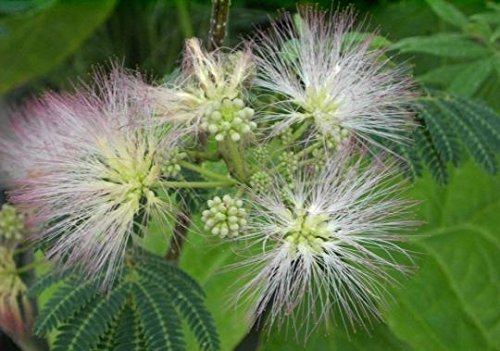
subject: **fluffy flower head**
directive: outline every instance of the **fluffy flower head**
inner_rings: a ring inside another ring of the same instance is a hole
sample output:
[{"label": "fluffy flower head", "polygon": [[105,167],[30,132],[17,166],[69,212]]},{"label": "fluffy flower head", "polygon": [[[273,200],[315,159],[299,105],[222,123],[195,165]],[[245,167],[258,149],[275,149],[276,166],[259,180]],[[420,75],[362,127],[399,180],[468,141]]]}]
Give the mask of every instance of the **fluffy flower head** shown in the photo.
[{"label": "fluffy flower head", "polygon": [[379,306],[384,303],[386,285],[394,281],[389,274],[390,270],[404,271],[406,267],[396,261],[394,254],[407,255],[396,243],[402,237],[394,233],[412,224],[411,221],[402,220],[400,215],[407,210],[409,204],[404,201],[390,198],[398,189],[397,185],[391,185],[392,172],[383,167],[362,165],[363,161],[354,161],[342,151],[327,163],[322,172],[306,171],[296,176],[291,187],[287,179],[276,177],[271,191],[257,195],[253,198],[254,207],[249,216],[248,233],[242,237],[263,250],[246,262],[255,268],[249,282],[242,291],[242,295],[253,298],[255,302],[254,316],[258,317],[265,312],[269,312],[269,323],[282,322],[285,316],[300,317],[291,319],[295,329],[308,331],[312,325],[332,320],[337,313],[344,325],[354,327],[356,322],[366,323],[366,317],[379,317]]},{"label": "fluffy flower head", "polygon": [[227,53],[220,51],[208,52],[202,48],[199,39],[187,39],[182,69],[165,86],[149,89],[149,97],[168,121],[176,121],[192,126],[196,130],[201,129],[218,136],[218,141],[228,137],[239,140],[240,135],[248,132],[256,126],[249,120],[253,115],[253,110],[245,106],[245,87],[254,70],[254,66],[250,52],[246,50]]},{"label": "fluffy flower head", "polygon": [[299,17],[293,18],[288,14],[279,22],[274,24],[269,33],[261,33],[253,43],[258,71],[256,84],[270,93],[280,96],[275,113],[269,117],[273,122],[273,133],[278,134],[293,124],[303,122],[312,124],[315,136],[333,139],[338,145],[351,136],[363,142],[375,142],[376,136],[397,141],[402,139],[401,132],[412,125],[406,106],[412,98],[409,80],[398,67],[391,67],[388,59],[384,57],[384,51],[370,48],[374,36],[362,41],[356,41],[350,32],[354,30],[354,15],[349,10],[332,16],[313,7],[305,7],[300,9]]},{"label": "fluffy flower head", "polygon": [[123,259],[124,251],[131,235],[153,214],[165,217],[172,211],[171,204],[158,195],[162,162],[174,148],[179,136],[175,130],[145,128],[154,114],[146,105],[133,103],[121,73],[117,71],[108,78],[99,78],[94,89],[89,87],[71,95],[62,95],[49,94],[29,107],[24,113],[13,120],[10,136],[0,138],[3,154],[1,167],[10,171],[9,181],[14,188],[10,193],[11,201],[31,215],[29,223],[37,227],[40,234],[37,238],[49,244],[48,256],[61,262],[66,266],[79,265],[89,274],[103,274],[106,279],[111,278]]}]

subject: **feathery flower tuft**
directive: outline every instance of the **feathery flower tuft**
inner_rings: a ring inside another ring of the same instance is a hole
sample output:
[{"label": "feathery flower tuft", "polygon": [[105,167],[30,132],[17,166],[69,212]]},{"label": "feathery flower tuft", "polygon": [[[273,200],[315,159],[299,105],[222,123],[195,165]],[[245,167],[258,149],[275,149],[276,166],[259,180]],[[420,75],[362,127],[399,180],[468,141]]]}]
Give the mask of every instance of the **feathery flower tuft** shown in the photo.
[{"label": "feathery flower tuft", "polygon": [[180,136],[176,130],[165,128],[148,128],[154,115],[147,104],[131,103],[131,93],[123,83],[128,79],[117,69],[108,78],[98,77],[95,88],[86,87],[72,95],[48,94],[27,108],[22,115],[16,116],[8,135],[0,138],[2,168],[9,170],[9,182],[13,188],[10,192],[10,200],[21,209],[32,215],[28,219],[29,224],[37,227],[39,234],[36,239],[48,244],[48,256],[66,267],[79,266],[89,275],[99,274],[108,283],[122,262],[125,250],[130,238],[153,214],[163,218],[172,215],[172,203],[158,195],[163,161],[168,159]]},{"label": "feathery flower tuft", "polygon": [[220,50],[213,52],[208,52],[201,48],[201,42],[194,38],[186,41],[186,45],[182,69],[165,86],[148,89],[148,97],[164,117],[164,121],[181,123],[193,127],[196,131],[203,130],[216,135],[219,141],[228,137],[239,140],[242,134],[246,134],[255,128],[255,123],[249,120],[253,117],[254,111],[250,108],[245,106],[245,92],[246,86],[255,69],[249,50],[235,51],[226,54]]},{"label": "feathery flower tuft", "polygon": [[344,150],[329,160],[322,172],[314,172],[314,167],[296,176],[291,187],[287,178],[280,175],[274,179],[272,188],[265,193],[254,193],[252,201],[254,207],[249,216],[246,234],[240,235],[241,240],[245,240],[262,251],[242,263],[253,267],[250,280],[241,292],[241,296],[252,299],[255,303],[253,316],[259,318],[266,313],[268,323],[281,325],[290,316],[294,329],[310,331],[311,327],[332,320],[336,323],[339,317],[342,324],[354,328],[357,323],[367,325],[366,318],[380,317],[379,308],[385,302],[387,285],[394,282],[390,271],[406,272],[407,266],[398,262],[396,255],[408,262],[409,255],[395,243],[403,238],[395,233],[415,223],[401,219],[412,203],[397,199],[391,199],[399,190],[399,184],[393,182],[394,173],[385,166],[366,166],[362,160],[353,160]]},{"label": "feathery flower tuft", "polygon": [[302,7],[299,17],[294,18],[289,14],[285,14],[281,22],[274,23],[269,33],[261,33],[253,43],[256,65],[259,68],[255,84],[271,94],[280,96],[281,100],[276,105],[276,112],[268,117],[273,121],[272,134],[277,135],[296,123],[311,123],[314,127],[313,136],[333,140],[338,146],[351,137],[363,142],[377,143],[376,138],[382,138],[397,141],[403,141],[403,132],[413,125],[406,105],[412,100],[411,83],[400,67],[392,67],[383,50],[370,49],[374,36],[370,37],[363,41],[354,41],[350,32],[355,31],[353,10],[348,10],[331,16],[315,7]]}]

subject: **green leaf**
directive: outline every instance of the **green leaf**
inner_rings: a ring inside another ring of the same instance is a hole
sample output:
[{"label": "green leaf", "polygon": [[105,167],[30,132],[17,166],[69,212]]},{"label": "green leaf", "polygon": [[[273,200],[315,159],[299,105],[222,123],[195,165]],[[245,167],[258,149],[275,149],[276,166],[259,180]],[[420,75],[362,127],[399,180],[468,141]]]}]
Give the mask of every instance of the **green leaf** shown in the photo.
[{"label": "green leaf", "polygon": [[454,128],[456,134],[462,137],[463,142],[475,160],[491,173],[495,173],[497,168],[495,156],[488,142],[489,131],[481,127],[480,122],[478,123],[472,119],[482,119],[482,117],[469,114],[467,110],[462,106],[457,105],[456,100],[452,99],[446,99],[444,100],[436,100],[435,104],[440,108],[442,113],[448,118],[451,127]]},{"label": "green leaf", "polygon": [[366,350],[373,351],[408,351],[412,350],[409,346],[400,340],[383,324],[378,324],[373,330],[365,331],[362,330],[355,333],[349,333],[340,327],[332,328],[331,334],[327,335],[316,332],[309,339],[299,341],[295,339],[293,333],[288,333],[276,331],[272,331],[268,338],[264,337],[261,341],[260,351],[300,351],[304,350],[311,351],[362,351]]},{"label": "green leaf", "polygon": [[133,284],[133,293],[134,293],[140,320],[143,325],[146,338],[147,349],[152,351],[155,350],[160,351],[164,350],[169,351],[174,351],[185,350],[180,319],[176,312],[172,303],[156,285],[152,284],[145,280],[141,280],[141,284]]},{"label": "green leaf", "polygon": [[129,301],[126,305],[119,321],[116,334],[116,342],[115,340],[116,347],[114,351],[141,351],[145,349],[145,342],[142,338],[143,334],[142,328],[138,319],[137,312],[134,305],[132,307],[133,301]]},{"label": "green leaf", "polygon": [[476,59],[490,55],[490,51],[487,49],[467,39],[462,34],[446,33],[442,33],[430,36],[421,36],[405,38],[393,44],[390,48],[399,50],[403,53],[420,53],[433,55],[441,57],[446,57],[460,59]]},{"label": "green leaf", "polygon": [[0,64],[3,68],[0,72],[0,93],[3,93],[47,72],[59,64],[79,47],[107,17],[114,7],[116,0],[89,0],[85,1],[73,0],[57,1],[46,9],[36,12],[29,12],[22,15],[5,17],[0,20],[0,27],[2,31],[0,38]]},{"label": "green leaf", "polygon": [[[158,270],[162,269],[152,265],[145,264],[138,267],[138,271],[141,275],[141,279],[143,279],[149,284],[155,285],[157,289],[162,291],[164,298],[170,299],[176,308],[183,315],[194,334],[202,350],[211,351],[220,350],[218,336],[212,317],[204,305],[204,295],[200,295],[197,289],[193,289],[189,283],[187,284],[182,280],[176,279],[172,279],[172,274],[165,274]],[[170,267],[179,271],[176,267]],[[163,261],[164,266],[168,265]]]},{"label": "green leaf", "polygon": [[71,284],[61,287],[46,304],[41,311],[34,326],[35,333],[39,335],[45,335],[62,322],[70,318],[75,314],[91,300],[96,296],[96,288],[93,283],[88,281],[88,282],[75,286]]},{"label": "green leaf", "polygon": [[96,346],[102,336],[107,332],[110,325],[115,317],[120,311],[128,295],[129,284],[125,282],[114,288],[106,295],[97,295],[92,303],[86,304],[82,311],[72,318],[60,329],[55,342],[53,351],[79,351],[88,350]]},{"label": "green leaf", "polygon": [[357,44],[359,45],[368,40],[370,41],[370,48],[377,49],[387,47],[392,44],[388,39],[383,36],[379,35],[374,35],[373,33],[359,32],[350,32],[345,35],[345,39],[344,44],[348,46],[350,45]]},{"label": "green leaf", "polygon": [[439,84],[444,87],[448,87],[455,78],[456,76],[460,74],[469,67],[469,63],[460,63],[456,64],[449,64],[441,66],[437,68],[432,69],[422,74],[417,76],[417,79],[425,83],[435,84]]},{"label": "green leaf", "polygon": [[434,104],[424,100],[418,104],[419,116],[423,118],[426,126],[430,134],[433,143],[437,152],[444,161],[451,161],[454,165],[458,165],[461,159],[461,154],[462,148],[456,135],[447,124],[445,119],[440,116],[439,111]]},{"label": "green leaf", "polygon": [[458,27],[462,27],[466,25],[468,21],[467,17],[458,9],[454,6],[448,2],[443,0],[426,0],[426,1],[433,11],[443,20],[450,24]]},{"label": "green leaf", "polygon": [[[248,316],[249,301],[235,301],[236,294],[241,285],[241,275],[246,273],[242,270],[228,270],[228,265],[241,261],[241,257],[237,256],[231,243],[224,243],[195,232],[190,232],[179,265],[184,269],[200,283],[207,296],[206,303],[215,321],[221,342],[221,350],[226,351],[233,350],[250,329],[250,322]],[[195,349],[196,342],[195,338],[188,339],[188,350]],[[196,216],[195,223],[199,228],[203,227]]]},{"label": "green leaf", "polygon": [[428,168],[431,172],[435,180],[440,184],[446,184],[448,180],[448,175],[445,161],[444,161],[436,147],[428,130],[425,130],[424,128],[420,128],[414,133],[415,138],[415,142],[419,145],[420,151],[420,156],[424,161]]},{"label": "green leaf", "polygon": [[500,201],[498,195],[500,191],[500,178],[487,175],[472,164],[468,165],[453,172],[449,185],[445,188],[437,187],[428,176],[418,182],[412,192],[412,196],[423,201],[420,210],[420,217],[428,223],[419,230],[414,237],[414,243],[420,255],[419,263],[420,269],[404,288],[396,291],[396,307],[387,314],[388,323],[392,331],[401,339],[417,350],[500,350],[500,310],[495,307],[499,305],[500,287],[498,279],[500,275],[500,234],[498,230],[499,225]]},{"label": "green leaf", "polygon": [[470,97],[474,95],[481,85],[488,77],[492,72],[492,65],[490,59],[483,59],[467,64],[462,71],[457,71],[447,90],[451,93],[466,97]]}]

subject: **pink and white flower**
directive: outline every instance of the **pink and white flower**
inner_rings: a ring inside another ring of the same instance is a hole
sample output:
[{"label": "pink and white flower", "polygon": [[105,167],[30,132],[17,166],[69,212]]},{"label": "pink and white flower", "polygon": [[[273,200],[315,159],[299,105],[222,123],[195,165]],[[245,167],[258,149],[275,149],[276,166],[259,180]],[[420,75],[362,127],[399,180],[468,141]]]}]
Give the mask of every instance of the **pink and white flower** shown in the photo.
[{"label": "pink and white flower", "polygon": [[298,331],[302,330],[309,331],[323,322],[334,321],[353,328],[358,323],[365,325],[370,317],[380,318],[380,310],[387,298],[387,287],[394,282],[390,271],[405,272],[412,260],[398,242],[404,239],[400,232],[416,223],[403,218],[413,203],[398,198],[401,187],[394,179],[396,174],[385,165],[367,166],[363,160],[354,160],[343,150],[332,158],[321,172],[303,171],[296,175],[291,188],[287,179],[277,174],[269,192],[256,194],[249,200],[253,208],[249,215],[246,234],[242,234],[238,239],[247,242],[259,252],[242,264],[251,267],[248,282],[239,297],[254,300],[253,317],[258,318],[266,313],[268,324],[288,322]]},{"label": "pink and white flower", "polygon": [[66,267],[81,266],[88,275],[102,275],[106,281],[112,279],[123,259],[127,244],[141,226],[146,224],[150,216],[166,218],[172,215],[175,209],[168,197],[160,196],[161,180],[161,165],[181,137],[173,128],[150,128],[154,112],[149,105],[131,101],[133,92],[127,88],[127,77],[116,69],[109,78],[98,77],[94,87],[85,87],[70,95],[47,94],[29,106],[13,119],[11,126],[0,139],[1,168],[8,172],[7,180],[11,187],[10,200],[29,215],[29,224],[36,227],[38,232],[36,239],[48,244],[47,256]]},{"label": "pink and white flower", "polygon": [[261,32],[252,43],[258,73],[255,82],[257,86],[278,98],[274,111],[267,116],[272,124],[272,135],[279,134],[291,126],[300,123],[312,123],[313,136],[327,138],[340,144],[351,136],[361,142],[378,144],[377,139],[383,138],[398,142],[404,140],[403,132],[413,125],[407,105],[414,98],[411,89],[412,84],[402,68],[397,66],[386,57],[384,50],[370,48],[375,35],[368,36],[365,40],[354,40],[353,33],[356,29],[352,9],[331,16],[313,7],[304,7],[299,9],[298,18],[286,13],[279,22],[274,23],[268,32]]}]

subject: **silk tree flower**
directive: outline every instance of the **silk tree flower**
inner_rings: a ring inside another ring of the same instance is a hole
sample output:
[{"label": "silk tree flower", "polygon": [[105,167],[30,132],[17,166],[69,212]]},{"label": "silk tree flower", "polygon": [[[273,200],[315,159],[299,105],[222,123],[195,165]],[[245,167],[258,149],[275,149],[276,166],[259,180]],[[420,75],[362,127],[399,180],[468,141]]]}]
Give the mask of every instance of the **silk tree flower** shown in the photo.
[{"label": "silk tree flower", "polygon": [[163,86],[145,89],[139,86],[140,99],[144,98],[143,93],[147,91],[147,96],[158,110],[164,121],[181,123],[191,127],[196,131],[204,130],[213,135],[219,141],[229,138],[236,141],[254,129],[256,125],[253,121],[254,110],[247,106],[246,86],[254,72],[254,64],[249,50],[235,51],[226,54],[221,50],[213,52],[208,52],[203,49],[199,40],[194,38],[186,41],[182,68]]},{"label": "silk tree flower", "polygon": [[361,41],[353,39],[352,32],[356,30],[352,10],[347,10],[330,16],[314,7],[302,7],[297,18],[286,13],[280,22],[274,23],[268,32],[261,32],[252,43],[255,60],[258,71],[255,84],[264,91],[280,98],[275,107],[275,112],[267,116],[273,122],[271,135],[283,133],[292,125],[300,123],[312,123],[312,137],[321,137],[327,141],[334,141],[337,145],[352,137],[361,142],[378,144],[377,139],[383,138],[398,142],[404,140],[402,133],[413,125],[407,107],[413,96],[411,89],[412,84],[402,68],[396,66],[386,58],[384,50],[370,49],[376,35],[372,35]]},{"label": "silk tree flower", "polygon": [[133,93],[124,82],[129,79],[116,69],[109,77],[98,77],[94,87],[87,86],[71,95],[47,94],[13,118],[12,125],[0,139],[1,168],[8,171],[8,182],[12,188],[9,193],[11,201],[26,213],[31,214],[27,222],[40,233],[34,238],[48,245],[47,255],[63,267],[81,267],[85,273],[102,277],[104,282],[110,282],[123,260],[125,251],[130,240],[147,222],[150,217],[165,219],[175,214],[173,205],[167,198],[159,196],[162,177],[162,166],[176,146],[181,135],[178,131],[171,128],[152,128],[150,123],[155,114],[148,104],[131,103]]},{"label": "silk tree flower", "polygon": [[373,318],[380,318],[380,310],[388,300],[387,287],[396,282],[392,274],[396,272],[407,272],[411,267],[411,256],[397,244],[403,239],[400,231],[416,223],[404,218],[413,202],[399,198],[400,184],[393,178],[397,175],[390,167],[377,165],[367,166],[363,159],[353,160],[346,147],[330,159],[321,172],[315,172],[314,167],[295,175],[292,188],[284,176],[276,175],[271,188],[266,192],[254,193],[249,202],[252,206],[247,223],[247,231],[238,238],[255,249],[256,253],[240,264],[249,269],[246,284],[239,295],[239,299],[249,299],[254,302],[252,315],[258,320],[265,314],[269,324],[291,323],[296,330],[309,332],[321,323],[337,322],[354,329],[358,323],[366,327]]}]

